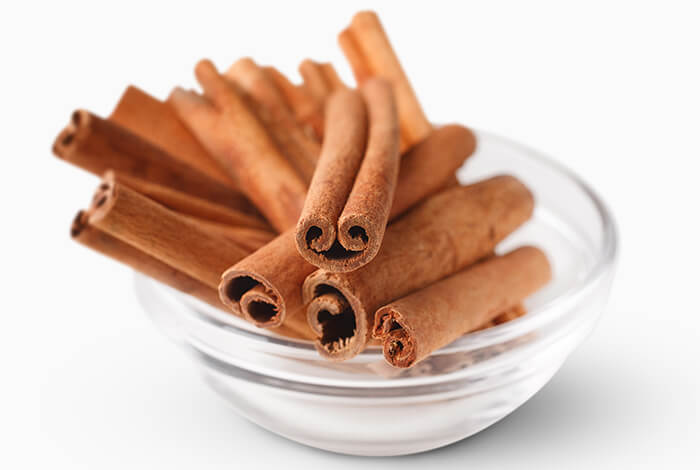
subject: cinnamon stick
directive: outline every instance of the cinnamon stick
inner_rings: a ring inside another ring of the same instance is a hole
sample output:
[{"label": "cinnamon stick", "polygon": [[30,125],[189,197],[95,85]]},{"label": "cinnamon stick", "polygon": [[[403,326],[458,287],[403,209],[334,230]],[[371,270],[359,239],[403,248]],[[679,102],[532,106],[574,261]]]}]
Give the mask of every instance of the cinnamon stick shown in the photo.
[{"label": "cinnamon stick", "polygon": [[299,66],[299,71],[303,79],[303,85],[306,91],[319,103],[323,106],[332,93],[347,88],[338,75],[331,63],[322,63],[316,62],[310,59],[305,59]]},{"label": "cinnamon stick", "polygon": [[[257,326],[273,327],[296,319],[296,312],[304,312],[301,296],[301,286],[307,276],[317,269],[302,258],[297,250],[294,230],[289,230],[223,273],[219,291],[223,302],[236,313],[252,319]],[[474,136],[468,129],[458,126],[446,126],[433,132],[426,140],[402,157],[398,181],[390,217],[394,219],[437,190],[446,178],[458,168],[474,149]],[[240,300],[243,294],[257,285],[263,285],[268,295],[265,300],[267,313],[254,316],[241,310]],[[426,164],[430,155],[434,158],[430,165]]]},{"label": "cinnamon stick", "polygon": [[[116,238],[88,223],[89,215],[88,211],[79,211],[73,221],[71,228],[71,237],[80,244],[106,256],[179,291],[192,296],[212,306],[222,310],[226,310],[220,301],[216,290],[134,247]],[[282,327],[275,330],[279,335],[300,339],[312,339],[312,335],[307,325],[293,324],[294,328]]]},{"label": "cinnamon stick", "polygon": [[551,269],[543,251],[533,247],[522,247],[502,256],[496,256],[388,304],[378,310],[375,316],[373,336],[383,342],[384,359],[395,367],[405,368],[413,366],[436,350],[450,343],[465,333],[488,321],[495,319],[501,312],[513,306],[548,282],[551,277]]},{"label": "cinnamon stick", "polygon": [[210,178],[228,186],[235,187],[233,180],[226,174],[218,163],[213,159],[181,121],[170,104],[156,99],[135,86],[129,86],[123,94],[114,110],[108,119],[113,122],[125,128],[162,149],[173,157],[196,169]]},{"label": "cinnamon stick", "polygon": [[393,85],[401,127],[401,153],[428,136],[432,128],[424,113],[401,65],[376,14],[370,11],[364,11],[356,14],[353,18],[350,26],[339,34],[339,43],[349,62],[358,83],[363,83],[371,77],[380,77],[385,79]]},{"label": "cinnamon stick", "polygon": [[208,99],[204,99],[191,92],[176,88],[169,99],[183,120],[204,146],[236,180],[245,194],[263,214],[275,229],[281,232],[295,225],[302,208],[306,190],[304,183],[270,137],[262,124],[245,103],[240,95],[218,72],[210,61],[202,60],[196,67],[196,75]]},{"label": "cinnamon stick", "polygon": [[[389,227],[379,254],[369,263],[356,271],[341,273],[319,270],[310,275],[303,284],[303,302],[308,304],[307,319],[317,338],[315,344],[322,356],[338,361],[349,359],[363,350],[370,335],[375,311],[386,303],[411,293],[466,267],[491,253],[497,243],[530,218],[534,205],[532,195],[522,183],[510,176],[499,176],[468,186],[448,189],[428,199]],[[343,309],[327,309],[328,300],[318,301],[321,296],[336,297]]]},{"label": "cinnamon stick", "polygon": [[249,252],[241,248],[228,237],[206,229],[192,219],[172,211],[123,185],[118,184],[113,181],[105,180],[96,191],[90,211],[88,223],[186,274],[212,288],[218,288],[221,273],[230,265],[245,257]]},{"label": "cinnamon stick", "polygon": [[104,255],[128,266],[160,282],[192,296],[220,309],[222,305],[214,289],[198,280],[186,274],[107,233],[89,223],[90,212],[80,210],[74,219],[71,228],[71,237],[76,241]]},{"label": "cinnamon stick", "polygon": [[476,137],[467,127],[455,124],[451,124],[435,129],[428,137],[414,146],[402,157],[399,176],[392,207],[389,218],[394,219],[410,208],[417,202],[440,191],[445,188],[453,185],[455,173],[464,163],[467,158],[472,155],[476,148]]},{"label": "cinnamon stick", "polygon": [[238,191],[210,178],[133,133],[113,122],[101,118],[84,110],[78,110],[72,114],[70,123],[58,136],[53,145],[53,151],[58,157],[99,176],[111,169],[138,179],[173,188],[213,202],[231,207],[243,207],[250,204]]},{"label": "cinnamon stick", "polygon": [[309,94],[303,87],[292,84],[287,77],[275,68],[269,66],[264,68],[267,75],[273,81],[284,98],[288,108],[291,109],[297,120],[304,129],[306,134],[320,140],[323,136],[324,119],[323,114],[323,107],[324,103],[320,103]]},{"label": "cinnamon stick", "polygon": [[237,210],[237,209],[214,203],[204,199],[174,189],[110,170],[105,173],[105,178],[114,180],[129,187],[172,210],[187,215],[208,221],[232,226],[249,228],[271,233],[272,229],[269,224],[257,216]]},{"label": "cinnamon stick", "polygon": [[265,71],[249,58],[243,58],[234,63],[224,75],[238,86],[254,104],[258,115],[282,151],[287,157],[303,180],[307,183],[311,180],[320,151],[320,147],[317,141],[307,135],[297,123],[291,111],[287,106],[281,93]]},{"label": "cinnamon stick", "polygon": [[[392,92],[389,84],[381,80],[371,80],[362,85],[361,93],[349,90],[338,92],[330,98],[326,112],[327,122],[322,153],[296,231],[296,243],[301,256],[315,266],[338,272],[351,271],[369,262],[377,253],[381,245],[395,191],[399,168],[398,137],[398,124]],[[363,97],[369,117],[369,130],[366,132],[367,120]]]}]

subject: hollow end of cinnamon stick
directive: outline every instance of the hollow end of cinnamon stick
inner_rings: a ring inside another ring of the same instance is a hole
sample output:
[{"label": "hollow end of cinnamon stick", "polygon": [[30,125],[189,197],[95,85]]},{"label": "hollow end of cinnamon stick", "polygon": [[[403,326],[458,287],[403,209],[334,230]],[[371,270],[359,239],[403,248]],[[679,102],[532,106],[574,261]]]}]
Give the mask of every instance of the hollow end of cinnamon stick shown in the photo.
[{"label": "hollow end of cinnamon stick", "polygon": [[223,274],[219,289],[219,296],[223,304],[237,314],[259,327],[272,328],[282,325],[286,312],[286,307],[284,299],[274,285],[262,277],[249,271],[230,269]]},{"label": "hollow end of cinnamon stick", "polygon": [[310,217],[300,220],[296,233],[296,241],[299,252],[304,259],[315,266],[335,272],[345,272],[352,271],[362,266],[375,257],[381,246],[381,238],[376,236],[370,237],[370,234],[375,234],[378,230],[372,226],[372,221],[360,214],[353,214],[352,216],[343,218],[339,221],[337,232],[333,222],[325,218],[319,217]]},{"label": "hollow end of cinnamon stick", "polygon": [[375,327],[373,333],[373,338],[382,338],[382,347],[384,356],[391,365],[400,368],[404,368],[409,367],[415,363],[417,355],[414,336],[410,331],[410,326],[403,320],[400,311],[388,307],[377,312],[377,320],[375,320]]},{"label": "hollow end of cinnamon stick", "polygon": [[84,230],[87,227],[89,215],[87,211],[81,209],[76,215],[73,220],[70,227],[70,236],[74,239],[80,236],[80,235]]},{"label": "hollow end of cinnamon stick", "polygon": [[90,125],[91,115],[87,110],[76,110],[71,115],[69,124],[59,133],[52,146],[52,151],[57,157],[68,160],[85,135]]},{"label": "hollow end of cinnamon stick", "polygon": [[308,304],[307,311],[307,322],[316,336],[314,344],[321,356],[332,361],[343,361],[353,357],[359,353],[365,345],[368,336],[367,316],[361,303],[347,288],[330,276],[320,278],[311,274],[303,284],[303,295],[304,303]]}]

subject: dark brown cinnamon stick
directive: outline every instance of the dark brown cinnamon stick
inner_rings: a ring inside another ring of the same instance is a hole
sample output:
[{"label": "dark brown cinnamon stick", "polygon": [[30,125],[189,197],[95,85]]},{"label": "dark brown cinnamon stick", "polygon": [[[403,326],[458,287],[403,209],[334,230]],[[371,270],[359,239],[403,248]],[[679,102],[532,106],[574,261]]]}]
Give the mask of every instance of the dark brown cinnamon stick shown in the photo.
[{"label": "dark brown cinnamon stick", "polygon": [[101,177],[107,170],[113,170],[131,177],[173,188],[213,202],[232,207],[244,207],[250,204],[238,191],[206,176],[187,164],[177,160],[159,148],[115,123],[100,118],[84,110],[78,110],[72,115],[70,124],[60,133],[53,145],[53,151],[58,157]]},{"label": "dark brown cinnamon stick", "polygon": [[[327,120],[322,155],[297,226],[296,241],[300,254],[313,265],[337,272],[351,271],[369,262],[379,250],[393,200],[399,167],[398,138],[398,122],[390,84],[380,80],[365,82],[360,93],[348,90],[339,92],[330,98],[326,112]],[[364,131],[369,120],[369,131]],[[368,114],[366,118],[363,97]]]},{"label": "dark brown cinnamon stick", "polygon": [[177,89],[172,93],[169,100],[183,120],[213,157],[235,178],[241,189],[267,219],[276,230],[282,231],[295,225],[302,208],[306,190],[305,185],[291,165],[281,153],[259,120],[251,111],[237,92],[217,71],[211,62],[204,60],[196,66],[196,75],[208,99],[204,99],[191,92]]},{"label": "dark brown cinnamon stick", "polygon": [[[526,187],[513,177],[499,176],[469,186],[452,188],[432,197],[406,214],[387,230],[382,248],[375,259],[356,271],[341,273],[318,270],[307,278],[303,286],[303,302],[308,303],[307,318],[312,329],[318,336],[316,347],[323,356],[333,360],[347,360],[363,350],[370,335],[375,311],[384,304],[422,288],[459,270],[490,254],[497,244],[531,216],[533,208],[532,195]],[[344,305],[342,310],[327,309],[328,299],[317,300],[328,295],[338,298],[337,305]]]},{"label": "dark brown cinnamon stick", "polygon": [[383,342],[384,357],[392,366],[405,368],[413,366],[436,350],[450,343],[465,333],[495,318],[547,283],[551,277],[551,269],[543,251],[533,247],[523,247],[502,256],[496,256],[388,304],[377,311],[375,316],[373,336]]},{"label": "dark brown cinnamon stick", "polygon": [[[295,241],[295,230],[290,230],[280,235],[272,242],[233,266],[223,274],[220,289],[221,300],[235,312],[248,318],[254,317],[241,310],[240,299],[245,292],[259,284],[264,286],[269,295],[264,302],[269,305],[252,321],[259,326],[272,327],[296,319],[297,312],[304,312],[301,296],[301,286],[306,277],[317,269],[299,255]],[[391,213],[395,217],[406,212],[410,208],[438,189],[448,175],[452,174],[471,153],[474,148],[474,137],[468,129],[457,126],[448,126],[432,133],[428,139],[413,149],[402,158],[395,198]],[[431,155],[434,160],[430,165],[425,165]]]}]

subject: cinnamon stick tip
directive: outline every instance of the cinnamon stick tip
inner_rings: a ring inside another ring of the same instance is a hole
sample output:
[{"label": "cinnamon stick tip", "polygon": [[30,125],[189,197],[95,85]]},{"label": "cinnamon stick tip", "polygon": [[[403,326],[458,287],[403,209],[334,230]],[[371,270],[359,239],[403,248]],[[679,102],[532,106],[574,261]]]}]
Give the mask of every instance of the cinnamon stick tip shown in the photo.
[{"label": "cinnamon stick tip", "polygon": [[60,158],[66,158],[70,153],[73,147],[75,147],[79,141],[82,134],[82,129],[88,127],[92,118],[90,111],[79,109],[71,114],[69,124],[62,130],[54,141],[52,147],[52,152]]},{"label": "cinnamon stick tip", "polygon": [[332,220],[318,216],[307,218],[302,216],[297,225],[295,238],[299,252],[306,258],[305,254],[308,250],[319,251],[325,251],[331,248],[336,237],[336,230]]},{"label": "cinnamon stick tip", "polygon": [[284,299],[273,285],[261,277],[247,271],[234,269],[230,269],[223,273],[219,287],[219,296],[222,303],[238,315],[242,316],[257,326],[268,328],[280,326],[283,322],[286,315],[286,307]]},{"label": "cinnamon stick tip", "polygon": [[218,70],[214,64],[210,59],[205,58],[198,61],[194,68],[195,74],[198,80],[205,79],[213,75],[218,75]]},{"label": "cinnamon stick tip", "polygon": [[71,238],[76,238],[80,235],[87,225],[87,220],[89,215],[87,211],[83,210],[80,210],[73,219],[71,225],[70,230],[70,234]]},{"label": "cinnamon stick tip", "polygon": [[239,73],[246,71],[257,70],[259,67],[255,61],[250,57],[244,57],[235,61],[226,71],[226,75],[231,77],[235,76]]},{"label": "cinnamon stick tip", "polygon": [[416,351],[416,345],[413,337],[402,322],[401,314],[390,305],[386,305],[375,312],[374,327],[372,333],[372,337],[383,341],[383,353],[388,363],[395,367],[404,368],[411,367],[415,362],[417,356]]}]

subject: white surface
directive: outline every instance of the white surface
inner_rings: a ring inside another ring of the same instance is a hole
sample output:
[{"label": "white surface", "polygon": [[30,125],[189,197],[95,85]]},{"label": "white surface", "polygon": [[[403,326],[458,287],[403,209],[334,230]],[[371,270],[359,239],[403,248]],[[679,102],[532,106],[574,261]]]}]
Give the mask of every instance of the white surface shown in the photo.
[{"label": "white surface", "polygon": [[[592,183],[606,198],[618,218],[622,239],[620,266],[607,313],[595,332],[542,392],[510,417],[477,436],[441,450],[415,456],[379,461],[388,468],[556,468],[699,468],[700,310],[698,303],[698,177],[700,109],[699,12],[695,2],[657,2],[656,8],[635,2],[468,2],[432,2],[411,7],[396,1],[378,9],[430,118],[437,122],[457,121],[512,137],[556,157]],[[73,109],[80,106],[106,116],[129,82],[163,98],[175,83],[193,87],[192,65],[206,55],[222,67],[245,54],[290,72],[304,56],[334,60],[344,78],[350,76],[334,38],[358,6],[289,2],[279,5],[257,2],[151,6],[143,2],[30,5],[5,7],[0,18],[2,57],[0,125],[3,139],[1,169],[3,324],[0,334],[0,365],[4,381],[0,394],[0,468],[285,468],[330,466],[338,470],[376,462],[316,451],[276,437],[235,416],[194,374],[186,358],[155,331],[140,311],[131,291],[131,272],[71,243],[66,232],[74,212],[87,204],[97,180],[52,158],[48,148]]]}]

